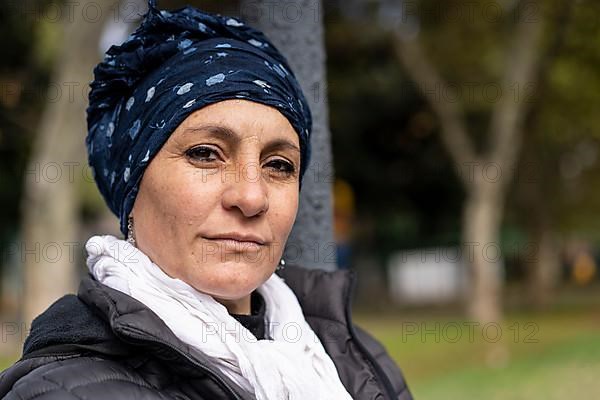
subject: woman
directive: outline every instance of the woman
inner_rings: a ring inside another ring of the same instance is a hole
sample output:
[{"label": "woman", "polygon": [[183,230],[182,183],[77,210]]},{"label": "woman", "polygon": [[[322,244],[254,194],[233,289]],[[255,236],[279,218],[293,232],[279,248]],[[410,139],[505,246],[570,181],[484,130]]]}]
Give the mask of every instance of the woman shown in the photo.
[{"label": "woman", "polygon": [[91,83],[87,145],[89,160],[98,186],[110,209],[118,216],[125,241],[109,235],[91,237],[87,243],[89,276],[82,280],[77,295],[65,295],[34,320],[20,360],[0,376],[0,393],[4,399],[272,399],[412,399],[401,373],[380,344],[350,321],[350,304],[354,281],[352,272],[326,272],[285,265],[281,257],[296,216],[301,181],[310,157],[311,114],[304,96],[285,59],[261,33],[232,18],[204,13],[191,7],[172,12],[160,11],[153,0],[141,26],[122,46],[113,46],[95,70],[95,81]]}]

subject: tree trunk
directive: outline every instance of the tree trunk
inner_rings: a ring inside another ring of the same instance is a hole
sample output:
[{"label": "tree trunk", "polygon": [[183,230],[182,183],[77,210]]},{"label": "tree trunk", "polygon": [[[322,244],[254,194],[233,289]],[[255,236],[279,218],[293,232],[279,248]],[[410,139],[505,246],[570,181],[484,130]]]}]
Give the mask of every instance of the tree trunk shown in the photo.
[{"label": "tree trunk", "polygon": [[542,309],[549,305],[560,277],[560,256],[557,249],[557,241],[554,232],[546,227],[542,227],[537,232],[537,237],[535,241],[537,247],[533,255],[533,260],[528,260],[529,269],[528,284],[529,303],[533,308]]},{"label": "tree trunk", "polygon": [[503,262],[499,239],[499,231],[502,212],[501,196],[496,193],[497,189],[491,181],[475,184],[468,194],[463,212],[463,244],[465,248],[463,257],[471,269],[472,282],[469,288],[471,292],[469,297],[468,312],[470,318],[481,323],[497,321],[501,320],[502,280]]},{"label": "tree trunk", "polygon": [[241,0],[241,17],[258,29],[263,31],[288,60],[306,96],[313,115],[313,128],[311,140],[312,152],[312,160],[304,177],[297,219],[286,246],[284,257],[288,262],[308,268],[316,268],[332,270],[337,268],[336,247],[333,238],[332,189],[334,173],[331,150],[328,114],[322,5],[320,0],[297,0],[281,3],[263,0]]},{"label": "tree trunk", "polygon": [[[67,293],[75,290],[76,264],[83,245],[78,239],[79,217],[79,202],[77,194],[77,185],[82,178],[91,179],[86,167],[84,142],[86,130],[85,110],[87,103],[88,84],[92,78],[92,69],[98,58],[98,49],[96,45],[104,22],[95,18],[107,18],[110,14],[110,6],[114,1],[105,0],[96,3],[88,0],[78,4],[73,11],[71,20],[64,18],[64,45],[59,56],[52,81],[57,97],[49,100],[38,128],[38,134],[25,176],[25,194],[22,202],[23,220],[22,260],[24,264],[24,299],[22,313],[23,321],[28,323],[52,302]],[[101,17],[83,11],[88,3],[94,3],[91,9],[102,9]]]}]

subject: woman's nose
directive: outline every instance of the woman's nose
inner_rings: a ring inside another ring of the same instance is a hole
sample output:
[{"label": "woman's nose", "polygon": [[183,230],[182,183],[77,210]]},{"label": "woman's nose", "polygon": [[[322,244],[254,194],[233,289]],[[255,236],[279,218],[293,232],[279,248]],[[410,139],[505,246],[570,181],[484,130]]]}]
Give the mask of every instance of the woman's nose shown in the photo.
[{"label": "woman's nose", "polygon": [[246,165],[248,166],[239,166],[235,173],[231,172],[222,180],[226,186],[222,198],[223,207],[227,209],[238,208],[245,217],[252,217],[264,213],[269,209],[268,200],[267,189],[259,166]]}]

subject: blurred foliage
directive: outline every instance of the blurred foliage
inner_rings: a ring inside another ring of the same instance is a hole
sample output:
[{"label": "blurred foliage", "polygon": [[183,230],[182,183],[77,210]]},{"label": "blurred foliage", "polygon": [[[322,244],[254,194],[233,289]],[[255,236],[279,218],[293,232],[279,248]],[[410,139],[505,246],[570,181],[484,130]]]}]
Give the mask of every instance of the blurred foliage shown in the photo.
[{"label": "blurred foliage", "polygon": [[363,243],[365,248],[382,256],[399,248],[439,244],[457,240],[463,194],[456,176],[448,167],[449,159],[435,134],[436,120],[419,96],[415,87],[404,76],[392,51],[392,38],[375,24],[363,19],[346,20],[334,9],[329,11],[327,25],[328,89],[332,138],[336,175],[349,182],[356,191],[359,224],[354,225],[359,229],[357,243]]},{"label": "blurred foliage", "polygon": [[[595,40],[600,32],[600,3],[592,1],[576,1],[570,19],[565,20],[566,3],[561,0],[541,0],[539,9],[529,9],[526,1],[478,2],[421,0],[410,2],[409,13],[419,15],[418,32],[428,54],[442,75],[461,94],[457,100],[463,108],[473,137],[482,151],[489,145],[485,141],[491,110],[497,97],[494,89],[503,79],[516,18],[532,18],[532,22],[543,20],[546,26],[543,44],[544,62],[538,89],[512,87],[507,95],[528,103],[528,122],[523,153],[508,200],[502,235],[509,276],[522,276],[519,255],[509,250],[532,241],[536,225],[542,225],[566,237],[579,237],[596,243],[600,241],[598,215],[600,201],[598,150],[600,131],[596,109],[600,102],[600,81],[596,72],[599,66],[600,44]],[[450,161],[439,141],[437,121],[416,89],[407,80],[392,50],[391,35],[378,25],[376,1],[360,2],[353,1],[328,8],[327,35],[329,86],[332,131],[337,174],[350,182],[357,191],[359,220],[373,222],[359,225],[357,244],[385,257],[388,252],[402,248],[457,244],[460,239],[461,206],[464,195]],[[493,2],[501,13],[483,13]],[[446,93],[438,93],[442,102]],[[366,241],[362,234],[375,239]]]},{"label": "blurred foliage", "polygon": [[50,4],[61,4],[50,0],[33,2],[16,2],[6,1],[0,3],[0,34],[3,55],[0,59],[0,207],[3,211],[0,216],[0,246],[2,250],[8,241],[12,240],[17,232],[20,219],[19,205],[23,191],[23,184],[28,158],[33,145],[38,122],[43,110],[47,96],[46,89],[49,83],[58,47],[61,39],[59,26],[40,16]]},{"label": "blurred foliage", "polygon": [[539,168],[545,172],[546,200],[552,203],[552,212],[557,222],[554,228],[565,233],[579,235],[590,239],[597,243],[600,241],[600,221],[597,217],[600,203],[600,187],[597,183],[600,176],[600,166],[598,162],[600,147],[600,115],[596,112],[600,101],[600,79],[597,72],[600,65],[600,44],[596,39],[600,33],[600,3],[592,1],[579,1],[574,9],[573,17],[566,31],[564,46],[547,72],[549,77],[548,88],[543,99],[538,99],[540,111],[532,134],[537,145],[537,151],[541,156]]}]

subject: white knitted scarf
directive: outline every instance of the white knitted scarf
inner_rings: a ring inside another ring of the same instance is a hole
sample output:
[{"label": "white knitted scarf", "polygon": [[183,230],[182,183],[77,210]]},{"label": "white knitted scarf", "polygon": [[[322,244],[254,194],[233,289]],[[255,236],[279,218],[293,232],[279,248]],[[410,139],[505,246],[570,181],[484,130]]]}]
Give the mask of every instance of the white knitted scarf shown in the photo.
[{"label": "white knitted scarf", "polygon": [[248,330],[229,314],[226,308],[209,295],[200,292],[181,280],[169,277],[141,251],[125,241],[109,235],[91,237],[86,244],[88,269],[99,282],[129,295],[144,304],[160,317],[179,339],[208,355],[216,367],[240,386],[254,394],[258,400],[337,400],[352,399],[341,382],[335,366],[316,335],[306,321],[299,303],[294,293],[277,274],[272,274],[268,280],[256,289],[265,299],[267,332],[273,340],[257,340]]}]

